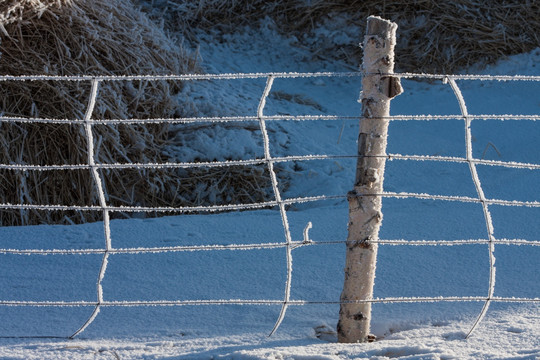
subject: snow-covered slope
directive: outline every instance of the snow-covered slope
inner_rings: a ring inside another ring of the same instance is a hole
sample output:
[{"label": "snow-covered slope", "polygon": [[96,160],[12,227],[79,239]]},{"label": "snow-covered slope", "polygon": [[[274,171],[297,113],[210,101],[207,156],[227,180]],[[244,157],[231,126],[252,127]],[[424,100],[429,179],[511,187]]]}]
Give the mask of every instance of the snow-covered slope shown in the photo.
[{"label": "snow-covered slope", "polygon": [[[294,248],[291,299],[322,303],[290,307],[276,335],[267,337],[279,314],[281,305],[214,305],[150,307],[104,307],[93,324],[75,340],[66,340],[89,316],[93,307],[0,307],[0,358],[11,359],[159,359],[358,359],[362,358],[443,359],[540,359],[540,304],[493,303],[485,319],[469,339],[464,339],[484,303],[477,302],[374,304],[373,332],[379,339],[374,343],[347,345],[334,343],[342,283],[345,247],[340,243]],[[202,300],[238,299],[253,300],[283,300],[286,276],[285,248],[110,255],[103,285],[104,301]],[[487,296],[490,267],[487,244],[450,246],[380,246],[375,289],[375,297]],[[215,214],[174,216],[157,219],[113,220],[111,225],[113,248],[276,243],[284,241],[280,215],[276,209]],[[96,301],[95,283],[103,255],[0,255],[0,301]],[[207,72],[326,71],[350,71],[344,65],[315,59],[267,26],[230,35],[201,37],[201,53]],[[381,239],[432,240],[483,239],[487,238],[481,204],[414,199],[384,199]],[[332,114],[358,116],[360,79],[352,78],[277,79],[264,114]],[[318,154],[355,155],[358,124],[353,120],[268,122],[272,156]],[[401,161],[395,160],[388,162],[384,188],[389,191],[477,197],[467,164]],[[539,123],[531,121],[496,121],[473,121],[473,151],[476,158],[540,163]],[[388,152],[403,154],[465,156],[463,120],[391,123]],[[176,159],[245,159],[264,154],[259,131],[238,130],[222,124],[204,127],[180,140],[190,146],[170,148]],[[460,81],[470,114],[540,114],[540,83]],[[102,223],[71,226],[0,227],[0,249],[98,249],[104,246]],[[190,83],[184,94],[197,105],[197,115],[255,115],[265,79]],[[288,184],[283,196],[344,195],[353,185],[355,159],[303,161],[283,166]],[[540,246],[495,245],[497,274],[496,297],[540,298]],[[302,240],[305,225],[312,221],[311,240],[325,242],[346,240],[347,203],[340,199],[293,206],[287,210],[293,240]],[[459,114],[459,108],[449,85],[403,80],[405,93],[392,101],[392,114]],[[478,167],[487,198],[540,202],[539,170]],[[540,209],[492,206],[491,210],[496,237],[539,241]],[[540,50],[505,60],[483,71],[490,74],[539,74]],[[24,338],[47,335],[58,339]]]}]

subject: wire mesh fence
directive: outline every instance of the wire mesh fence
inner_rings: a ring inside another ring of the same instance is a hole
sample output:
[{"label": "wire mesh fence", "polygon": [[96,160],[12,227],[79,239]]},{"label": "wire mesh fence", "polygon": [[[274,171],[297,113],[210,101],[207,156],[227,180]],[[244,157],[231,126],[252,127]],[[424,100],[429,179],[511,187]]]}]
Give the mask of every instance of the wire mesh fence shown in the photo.
[{"label": "wire mesh fence", "polygon": [[[103,247],[82,249],[26,249],[0,248],[0,254],[36,255],[101,254],[102,258],[97,280],[95,301],[24,301],[0,300],[0,306],[61,307],[85,306],[94,308],[92,314],[70,337],[78,336],[94,321],[103,307],[223,305],[228,304],[261,305],[278,305],[282,307],[271,333],[272,334],[280,327],[289,306],[317,304],[341,304],[337,301],[291,300],[291,286],[293,275],[293,250],[299,247],[346,243],[346,240],[332,239],[314,241],[310,239],[307,227],[302,240],[294,240],[289,229],[287,206],[302,203],[312,203],[332,199],[346,199],[347,195],[324,195],[287,198],[280,192],[275,164],[286,162],[358,158],[358,154],[344,155],[312,154],[303,156],[273,156],[266,124],[270,121],[333,121],[338,120],[357,121],[361,117],[333,115],[265,115],[264,110],[275,79],[287,78],[338,77],[363,77],[361,72],[336,73],[332,72],[315,73],[271,73],[159,76],[1,76],[0,81],[73,81],[87,82],[92,84],[87,108],[83,119],[61,119],[0,116],[0,123],[37,123],[68,124],[81,126],[87,139],[87,162],[79,164],[0,164],[0,169],[24,172],[32,171],[89,170],[100,203],[93,205],[14,203],[0,203],[0,210],[85,211],[100,211],[103,215]],[[285,248],[286,282],[282,299],[157,300],[149,301],[108,301],[102,286],[112,254],[122,254],[263,249]],[[385,154],[386,159],[404,161],[423,161],[467,164],[478,196],[460,196],[388,191],[368,196],[402,199],[411,198],[450,202],[476,203],[482,205],[487,238],[452,240],[417,240],[381,239],[373,241],[384,245],[405,246],[446,246],[487,245],[489,257],[489,280],[486,296],[395,297],[375,298],[363,302],[380,303],[434,302],[483,302],[484,306],[468,332],[472,333],[482,320],[491,302],[540,302],[540,297],[495,297],[495,246],[500,244],[513,245],[540,246],[540,240],[494,237],[494,230],[497,224],[493,223],[490,211],[491,205],[540,208],[540,201],[505,200],[488,198],[485,194],[476,169],[477,165],[538,171],[540,167],[538,163],[487,160],[474,158],[472,148],[471,122],[475,120],[499,121],[503,120],[524,121],[540,121],[540,115],[509,114],[505,115],[491,114],[472,115],[468,113],[466,102],[456,81],[478,80],[483,81],[540,81],[540,76],[445,75],[403,73],[391,75],[399,78],[440,80],[451,88],[459,105],[460,113],[452,115],[394,115],[387,118],[392,121],[464,121],[465,157],[419,155]],[[264,157],[242,160],[191,162],[141,163],[98,163],[95,158],[93,129],[95,125],[175,123],[216,123],[245,121],[258,122],[264,150]],[[226,167],[238,165],[266,165],[270,177],[273,200],[249,203],[203,206],[178,206],[162,207],[140,206],[116,206],[108,204],[102,169],[131,169]],[[92,115],[99,93],[100,84],[107,81],[165,80],[184,81],[250,79],[267,79],[255,113],[243,116],[146,119],[93,119]],[[179,214],[196,212],[209,213],[237,210],[252,210],[277,207],[280,215],[284,241],[271,243],[114,248],[110,227],[110,214],[116,212],[128,213],[147,212]]]}]

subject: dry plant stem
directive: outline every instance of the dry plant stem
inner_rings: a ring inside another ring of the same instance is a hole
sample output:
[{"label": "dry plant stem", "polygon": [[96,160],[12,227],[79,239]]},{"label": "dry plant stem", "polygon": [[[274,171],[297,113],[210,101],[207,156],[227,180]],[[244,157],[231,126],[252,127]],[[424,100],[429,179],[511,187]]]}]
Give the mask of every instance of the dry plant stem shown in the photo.
[{"label": "dry plant stem", "polygon": [[382,198],[376,195],[382,193],[385,162],[386,151],[388,122],[384,117],[390,116],[390,100],[402,92],[399,79],[384,74],[393,73],[395,37],[397,25],[377,17],[370,16],[368,20],[366,35],[364,41],[364,51],[363,70],[365,74],[362,81],[362,115],[359,138],[359,155],[354,189],[348,194],[349,208],[349,223],[344,286],[341,298],[340,318],[337,327],[338,341],[347,343],[368,341],[369,336],[372,298],[376,264],[377,246],[373,241],[378,239],[378,234],[382,219]]}]

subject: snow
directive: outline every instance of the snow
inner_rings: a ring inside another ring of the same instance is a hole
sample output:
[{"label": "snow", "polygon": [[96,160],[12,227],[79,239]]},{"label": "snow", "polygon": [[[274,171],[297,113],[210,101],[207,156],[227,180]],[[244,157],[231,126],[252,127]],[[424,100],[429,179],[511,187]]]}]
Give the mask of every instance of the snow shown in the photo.
[{"label": "snow", "polygon": [[[0,305],[0,358],[11,359],[318,359],[540,359],[540,304],[492,302],[486,316],[469,339],[464,339],[484,305],[482,301],[374,303],[372,332],[379,338],[373,343],[338,345],[335,334],[343,276],[347,219],[347,202],[340,197],[286,207],[292,242],[303,242],[306,225],[313,223],[308,236],[314,243],[292,248],[291,301],[281,325],[273,337],[268,336],[278,317],[286,290],[287,260],[282,219],[278,208],[151,219],[111,220],[111,247],[117,249],[168,247],[172,251],[156,253],[110,253],[103,283],[103,300],[127,306],[103,306],[95,321],[75,339],[67,340],[92,314],[93,306],[37,307]],[[447,246],[379,246],[375,297],[485,297],[489,293],[490,259],[489,246],[485,243]],[[104,254],[24,255],[0,253],[0,301],[96,302],[96,282]],[[345,64],[312,58],[307,51],[294,46],[294,40],[281,37],[268,22],[259,28],[246,28],[230,36],[200,35],[200,54],[209,73],[351,71]],[[380,239],[429,240],[488,239],[482,204],[417,198],[384,198],[383,205],[384,219]],[[321,78],[275,79],[263,114],[359,116],[359,77]],[[170,148],[171,161],[213,161],[264,158],[265,148],[257,120],[247,126],[229,123],[209,125],[178,125],[177,145]],[[266,121],[271,157],[315,154],[356,155],[357,120],[342,119],[309,121]],[[386,162],[385,191],[478,198],[467,163],[395,160]],[[267,79],[190,81],[180,100],[186,104],[186,116],[255,116]],[[539,124],[533,121],[472,120],[472,156],[489,160],[540,163]],[[464,120],[398,121],[391,123],[388,153],[458,157],[466,157]],[[540,82],[500,82],[457,79],[470,114],[540,114]],[[345,157],[274,164],[288,175],[282,198],[346,194],[354,180],[355,159]],[[105,249],[102,223],[69,226],[0,227],[1,249]],[[540,298],[539,246],[495,245],[496,271],[495,297]],[[392,114],[460,114],[459,105],[450,86],[439,81],[423,82],[402,79],[405,92],[392,102]],[[540,201],[538,170],[505,168],[478,164],[478,176],[487,199]],[[540,208],[489,205],[495,238],[538,241]],[[539,48],[530,53],[514,56],[476,73],[538,75]],[[272,305],[181,305],[183,300],[267,300]],[[211,245],[255,245],[247,250],[210,250]],[[171,306],[128,306],[140,302],[171,301]],[[206,251],[180,251],[179,247],[209,245]],[[280,242],[281,247],[262,247]],[[319,303],[301,305],[301,300]],[[338,41],[350,41],[344,34]]]}]

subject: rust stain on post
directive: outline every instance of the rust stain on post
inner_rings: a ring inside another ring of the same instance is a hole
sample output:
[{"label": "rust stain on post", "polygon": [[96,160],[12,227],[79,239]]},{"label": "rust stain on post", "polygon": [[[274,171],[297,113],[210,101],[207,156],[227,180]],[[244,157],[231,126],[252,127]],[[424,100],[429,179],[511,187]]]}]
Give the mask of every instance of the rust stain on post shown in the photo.
[{"label": "rust stain on post", "polygon": [[346,343],[370,341],[374,338],[370,335],[371,305],[376,266],[377,244],[372,241],[378,239],[378,234],[382,219],[382,198],[376,195],[382,193],[388,128],[390,111],[390,100],[402,92],[399,78],[392,76],[394,65],[394,48],[396,41],[396,24],[378,17],[370,16],[368,20],[364,46],[362,90],[361,96],[362,114],[358,144],[358,161],[354,189],[348,194],[349,208],[349,230],[347,245],[344,288],[341,297],[340,317],[337,327],[338,341]]}]

